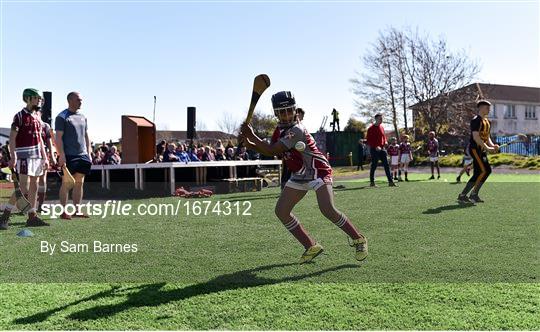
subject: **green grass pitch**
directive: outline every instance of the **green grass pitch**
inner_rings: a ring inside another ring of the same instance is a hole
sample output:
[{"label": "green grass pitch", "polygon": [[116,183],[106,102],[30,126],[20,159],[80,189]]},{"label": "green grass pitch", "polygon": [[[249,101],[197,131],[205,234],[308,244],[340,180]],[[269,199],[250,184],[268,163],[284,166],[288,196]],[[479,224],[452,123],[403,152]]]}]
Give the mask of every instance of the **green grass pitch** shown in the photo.
[{"label": "green grass pitch", "polygon": [[[476,206],[460,206],[455,200],[463,185],[451,183],[456,175],[446,173],[439,181],[425,181],[427,174],[412,174],[410,183],[400,183],[400,188],[388,188],[382,181],[379,188],[370,189],[366,180],[352,180],[335,183],[345,187],[335,190],[335,204],[368,236],[370,255],[365,263],[357,263],[345,235],[321,215],[317,207],[314,193],[310,192],[294,211],[306,228],[326,249],[312,264],[296,264],[303,249],[276,219],[273,212],[279,189],[266,189],[261,192],[213,196],[210,201],[251,202],[250,216],[171,216],[149,217],[137,216],[67,221],[51,220],[52,227],[33,229],[35,237],[19,238],[15,234],[23,228],[24,216],[13,216],[11,229],[0,233],[0,329],[81,329],[187,329],[344,330],[381,329],[540,330],[540,223],[540,175],[493,175],[480,193],[487,202]],[[39,252],[40,240],[49,242],[92,243],[95,239],[107,243],[137,243],[139,252],[110,254],[86,253],[49,255]],[[133,201],[129,203],[177,203],[178,197]]]}]

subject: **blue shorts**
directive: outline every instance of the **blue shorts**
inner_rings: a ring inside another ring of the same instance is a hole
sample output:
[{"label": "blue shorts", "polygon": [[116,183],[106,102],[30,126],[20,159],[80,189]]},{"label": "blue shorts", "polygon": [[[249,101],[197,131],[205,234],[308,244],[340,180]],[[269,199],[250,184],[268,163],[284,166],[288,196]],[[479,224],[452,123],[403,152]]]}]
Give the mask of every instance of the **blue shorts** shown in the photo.
[{"label": "blue shorts", "polygon": [[66,156],[66,164],[68,169],[72,174],[76,173],[80,173],[81,174],[86,175],[90,174],[91,170],[92,163],[88,155],[86,153],[85,155],[75,156]]}]

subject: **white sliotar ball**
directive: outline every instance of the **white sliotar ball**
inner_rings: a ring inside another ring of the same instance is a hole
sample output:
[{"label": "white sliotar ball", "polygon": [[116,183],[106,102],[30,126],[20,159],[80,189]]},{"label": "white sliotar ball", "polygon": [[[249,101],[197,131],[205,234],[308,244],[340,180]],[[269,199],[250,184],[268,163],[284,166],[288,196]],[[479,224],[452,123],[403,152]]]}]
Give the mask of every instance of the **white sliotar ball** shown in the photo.
[{"label": "white sliotar ball", "polygon": [[296,150],[301,152],[305,150],[306,146],[305,142],[299,141],[294,145],[296,146],[294,146]]}]

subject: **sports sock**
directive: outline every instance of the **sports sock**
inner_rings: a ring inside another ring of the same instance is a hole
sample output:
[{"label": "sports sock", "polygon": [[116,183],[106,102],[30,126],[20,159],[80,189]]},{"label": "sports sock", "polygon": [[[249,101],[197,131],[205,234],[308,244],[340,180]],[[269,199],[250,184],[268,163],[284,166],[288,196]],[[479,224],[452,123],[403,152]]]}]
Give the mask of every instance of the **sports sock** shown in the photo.
[{"label": "sports sock", "polygon": [[14,207],[14,206],[10,204],[6,204],[3,212],[3,216],[8,219],[11,214],[11,212]]},{"label": "sports sock", "polygon": [[299,222],[297,218],[294,216],[292,216],[289,222],[285,224],[284,225],[291,234],[303,245],[305,249],[307,249],[312,246],[315,245],[316,242],[311,238],[307,232]]},{"label": "sports sock", "polygon": [[46,188],[45,186],[39,186],[38,189],[38,193],[37,197],[38,207],[40,208],[43,203],[45,198],[45,194]]},{"label": "sports sock", "polygon": [[345,214],[341,214],[339,220],[335,221],[334,224],[343,230],[349,237],[353,239],[357,239],[361,237],[360,233],[358,231]]},{"label": "sports sock", "polygon": [[463,195],[467,195],[471,190],[474,186],[474,182],[470,181],[468,181],[466,185],[461,194]]}]

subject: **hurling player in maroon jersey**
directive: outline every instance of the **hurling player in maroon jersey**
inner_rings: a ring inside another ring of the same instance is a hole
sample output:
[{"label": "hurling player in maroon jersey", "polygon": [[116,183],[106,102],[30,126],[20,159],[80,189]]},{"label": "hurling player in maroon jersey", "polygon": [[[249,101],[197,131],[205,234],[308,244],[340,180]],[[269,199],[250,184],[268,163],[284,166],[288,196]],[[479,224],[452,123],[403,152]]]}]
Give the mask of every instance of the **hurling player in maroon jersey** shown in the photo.
[{"label": "hurling player in maroon jersey", "polygon": [[[49,224],[40,219],[36,212],[38,185],[38,179],[48,167],[48,160],[41,134],[42,130],[40,121],[36,115],[36,111],[39,110],[43,99],[40,92],[35,89],[28,88],[23,91],[23,101],[27,104],[21,111],[15,114],[11,127],[10,138],[10,156],[9,167],[16,170],[19,174],[19,181],[22,193],[27,197],[31,207],[28,213],[26,227],[49,226]],[[13,193],[0,218],[0,230],[4,230],[8,229],[10,215],[16,201],[15,193]]]},{"label": "hurling player in maroon jersey", "polygon": [[387,149],[388,155],[390,158],[390,162],[392,174],[394,180],[397,181],[398,179],[397,174],[398,176],[399,160],[399,153],[400,155],[399,145],[397,144],[397,140],[395,137],[391,137],[393,138],[390,138],[390,144]]},{"label": "hurling player in maroon jersey", "polygon": [[[412,147],[410,143],[409,142],[409,137],[407,134],[403,134],[401,138],[401,142],[399,146],[399,152],[400,168],[402,172],[403,170],[405,177],[405,181],[409,181],[408,178],[408,171],[409,163],[413,160],[412,151]],[[401,180],[401,175],[400,177],[400,182]]]},{"label": "hurling player in maroon jersey", "polygon": [[346,233],[353,241],[351,246],[355,247],[355,258],[360,261],[364,260],[367,256],[367,239],[359,232],[346,215],[337,210],[333,203],[332,170],[324,154],[319,151],[313,138],[303,125],[297,119],[296,101],[290,91],[282,91],[272,95],[272,102],[274,113],[279,120],[280,131],[278,140],[272,144],[267,143],[255,134],[251,125],[244,123],[241,128],[240,138],[249,147],[265,155],[272,156],[282,155],[287,166],[291,172],[291,176],[285,185],[275,208],[276,215],[284,225],[304,247],[305,251],[301,257],[301,263],[309,262],[323,251],[323,247],[309,235],[292,211],[295,206],[306,194],[310,190],[315,190],[320,211],[323,215]]},{"label": "hurling player in maroon jersey", "polygon": [[437,179],[440,179],[440,171],[438,157],[439,159],[439,145],[438,141],[435,136],[435,132],[434,131],[430,131],[428,135],[427,149],[429,154],[430,163],[431,169],[431,177],[428,179],[434,179],[434,168],[436,168],[437,172]]}]

